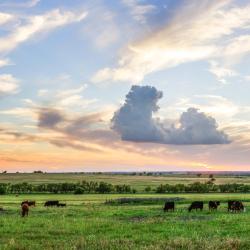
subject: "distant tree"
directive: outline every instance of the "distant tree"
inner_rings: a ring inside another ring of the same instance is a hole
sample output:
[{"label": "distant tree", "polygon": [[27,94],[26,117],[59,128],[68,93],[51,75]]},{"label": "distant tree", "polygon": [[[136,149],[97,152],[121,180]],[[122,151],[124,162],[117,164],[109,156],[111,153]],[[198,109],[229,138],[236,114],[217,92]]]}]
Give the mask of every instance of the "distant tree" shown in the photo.
[{"label": "distant tree", "polygon": [[0,195],[3,195],[7,193],[7,189],[6,191],[7,188],[7,185],[5,184],[1,184],[0,187]]},{"label": "distant tree", "polygon": [[199,173],[198,172],[197,177],[201,177],[202,175],[203,174]]},{"label": "distant tree", "polygon": [[85,190],[83,189],[85,188],[79,187],[78,186],[74,192],[74,194],[84,194]]},{"label": "distant tree", "polygon": [[132,189],[132,193],[134,194],[138,192],[137,191],[136,189]]},{"label": "distant tree", "polygon": [[40,170],[36,170],[34,171],[33,172],[33,173],[38,174],[42,173],[44,172]]},{"label": "distant tree", "polygon": [[151,191],[151,187],[149,186],[148,185],[145,189],[145,192],[150,192]]},{"label": "distant tree", "polygon": [[211,179],[215,176],[212,174],[210,174],[209,177]]},{"label": "distant tree", "polygon": [[96,191],[100,193],[110,193],[112,190],[113,189],[112,184],[107,183],[103,182],[100,182],[98,188],[97,186],[97,190]]},{"label": "distant tree", "polygon": [[156,193],[165,193],[166,192],[166,188],[165,185],[162,184],[156,188]]}]

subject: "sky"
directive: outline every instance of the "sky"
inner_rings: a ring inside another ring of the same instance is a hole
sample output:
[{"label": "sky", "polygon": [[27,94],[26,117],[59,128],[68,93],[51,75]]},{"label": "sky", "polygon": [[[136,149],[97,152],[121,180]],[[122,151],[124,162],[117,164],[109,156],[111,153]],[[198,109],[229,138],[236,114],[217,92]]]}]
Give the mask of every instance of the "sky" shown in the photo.
[{"label": "sky", "polygon": [[250,171],[250,3],[246,0],[72,0],[0,0],[0,171],[17,172],[27,172],[38,170],[52,172],[103,171]]}]

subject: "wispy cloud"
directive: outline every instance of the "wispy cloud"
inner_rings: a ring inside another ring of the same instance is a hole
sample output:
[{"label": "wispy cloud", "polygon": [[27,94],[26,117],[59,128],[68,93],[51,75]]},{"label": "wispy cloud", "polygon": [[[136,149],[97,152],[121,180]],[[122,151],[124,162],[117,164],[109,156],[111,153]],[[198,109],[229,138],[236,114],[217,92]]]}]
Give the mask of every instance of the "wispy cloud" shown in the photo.
[{"label": "wispy cloud", "polygon": [[[118,66],[113,68],[107,67],[97,72],[93,78],[94,82],[107,81],[123,81],[138,82],[142,80],[144,76],[153,72],[176,66],[183,63],[206,59],[235,56],[249,51],[248,40],[248,35],[240,35],[239,31],[248,32],[250,26],[249,5],[237,7],[228,0],[214,0],[210,1],[187,1],[181,11],[180,9],[175,17],[160,30],[151,33],[145,38],[128,45],[119,59]],[[245,46],[242,46],[244,41]]]},{"label": "wispy cloud", "polygon": [[220,63],[215,61],[211,61],[210,64],[209,72],[211,72],[217,79],[217,80],[223,84],[225,84],[227,83],[227,79],[238,75],[238,73],[234,70],[230,68],[227,68],[222,65],[220,65]]},{"label": "wispy cloud", "polygon": [[0,12],[0,25],[2,25],[14,19],[14,16],[10,14],[2,12]]},{"label": "wispy cloud", "polygon": [[152,4],[149,4],[143,3],[137,0],[122,0],[123,4],[127,6],[130,10],[130,13],[135,20],[141,23],[145,23],[146,21],[146,17],[149,13],[153,12],[156,8],[156,6]]},{"label": "wispy cloud", "polygon": [[16,93],[18,90],[19,85],[19,81],[10,74],[3,74],[1,75],[0,76],[0,97],[3,96]]},{"label": "wispy cloud", "polygon": [[7,1],[2,1],[2,3],[0,3],[0,7],[11,8],[31,8],[36,6],[40,1],[41,0],[33,0],[21,1],[17,1],[9,0]]},{"label": "wispy cloud", "polygon": [[49,32],[57,28],[74,22],[78,22],[82,20],[87,16],[87,12],[79,12],[63,11],[56,9],[41,15],[29,16],[23,18],[22,22],[16,26],[14,28],[9,34],[5,36],[0,38],[0,53],[6,53],[16,48],[20,44],[34,37],[34,36]]}]

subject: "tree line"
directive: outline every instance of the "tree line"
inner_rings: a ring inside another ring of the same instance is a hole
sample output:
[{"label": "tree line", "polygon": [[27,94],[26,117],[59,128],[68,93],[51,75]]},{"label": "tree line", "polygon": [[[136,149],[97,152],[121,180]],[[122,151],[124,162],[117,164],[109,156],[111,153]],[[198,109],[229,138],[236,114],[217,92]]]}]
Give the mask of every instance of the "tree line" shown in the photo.
[{"label": "tree line", "polygon": [[[124,184],[118,185],[114,185],[109,183],[103,182],[85,181],[75,183],[63,183],[31,184],[26,182],[20,183],[0,183],[0,194],[10,194],[33,193],[72,193],[76,194],[93,193],[98,193],[102,194],[107,193],[135,193],[138,191],[129,185]],[[162,184],[153,189],[149,186],[145,187],[144,192],[147,193],[208,193],[212,192],[229,193],[245,193],[250,192],[250,185],[233,183],[234,184],[223,184],[217,185],[210,181],[204,183],[196,182],[189,184],[177,184],[173,185],[167,184]]]},{"label": "tree line", "polygon": [[136,193],[136,190],[125,184],[121,185],[113,185],[109,183],[103,182],[85,181],[75,183],[66,183],[68,182],[60,183],[55,183],[31,184],[26,182],[20,183],[0,183],[0,194],[11,194],[32,193],[73,193],[75,194],[94,193]]},{"label": "tree line", "polygon": [[187,185],[183,184],[169,185],[170,184],[160,185],[156,188],[156,193],[208,193],[212,192],[227,193],[245,193],[250,192],[250,185],[244,184],[239,184],[235,183],[229,184],[221,184],[217,185],[210,181],[209,181],[205,183],[195,182]]}]

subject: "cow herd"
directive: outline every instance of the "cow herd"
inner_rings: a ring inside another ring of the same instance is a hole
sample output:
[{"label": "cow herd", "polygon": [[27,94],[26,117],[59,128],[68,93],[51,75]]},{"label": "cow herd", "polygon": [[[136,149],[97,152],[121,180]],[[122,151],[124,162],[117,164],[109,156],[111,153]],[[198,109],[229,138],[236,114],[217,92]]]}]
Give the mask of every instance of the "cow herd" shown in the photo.
[{"label": "cow herd", "polygon": [[[239,201],[232,200],[228,201],[228,212],[240,212],[245,211],[245,208],[242,202],[240,201]],[[204,202],[202,201],[195,201],[191,203],[192,204],[188,207],[188,211],[190,212],[193,210],[198,210],[202,211],[204,207]],[[171,201],[166,201],[163,210],[165,211],[163,212],[174,211],[175,209],[175,202]],[[208,206],[209,210],[217,210],[217,209],[220,205],[220,201],[209,201]]]},{"label": "cow herd", "polygon": [[[30,201],[26,200],[21,203],[21,216],[23,217],[28,216],[29,211],[29,207],[32,206],[36,207],[36,202],[34,201]],[[66,203],[61,203],[57,200],[49,200],[51,201],[46,201],[44,204],[45,207],[53,206],[62,207],[66,207]]]},{"label": "cow herd", "polygon": [[[230,200],[229,202],[228,200],[228,212],[235,212],[233,213],[245,211],[245,208],[242,202],[234,200]],[[21,203],[21,213],[22,217],[27,216],[28,216],[30,206],[36,206],[36,202],[34,201],[30,201],[26,200]],[[188,208],[189,213],[193,210],[198,210],[202,211],[204,207],[204,202],[202,201],[195,201],[191,203],[191,204]],[[49,200],[44,203],[44,206],[47,207],[53,206],[60,207],[66,207],[66,203],[61,203],[57,200]],[[175,202],[173,201],[166,201],[163,209],[165,213],[166,212],[171,211],[175,211]],[[208,207],[210,211],[213,210],[217,210],[220,205],[220,201],[209,201],[208,203]]]}]

